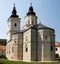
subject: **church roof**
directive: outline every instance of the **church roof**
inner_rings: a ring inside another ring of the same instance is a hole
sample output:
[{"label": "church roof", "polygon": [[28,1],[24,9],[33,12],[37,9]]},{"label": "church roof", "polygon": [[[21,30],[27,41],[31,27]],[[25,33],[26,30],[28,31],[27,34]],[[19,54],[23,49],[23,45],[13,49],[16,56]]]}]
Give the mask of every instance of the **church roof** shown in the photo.
[{"label": "church roof", "polygon": [[[48,29],[55,30],[51,28],[46,26],[41,23],[40,23],[36,25],[32,25],[28,27],[30,28],[22,30],[20,30],[20,31],[13,34],[13,35],[16,34],[23,33],[28,30],[32,28],[35,29]],[[29,26],[27,25],[26,25],[27,27]]]},{"label": "church roof", "polygon": [[0,50],[6,50],[6,46],[2,45],[0,45]]},{"label": "church roof", "polygon": [[46,26],[41,23],[39,23],[37,28],[40,29],[50,29],[55,30],[51,28]]},{"label": "church roof", "polygon": [[18,32],[13,33],[12,35],[24,33],[22,32],[26,31],[26,28],[25,30],[21,30]]},{"label": "church roof", "polygon": [[56,41],[55,43],[55,47],[59,47],[60,45],[60,43]]}]

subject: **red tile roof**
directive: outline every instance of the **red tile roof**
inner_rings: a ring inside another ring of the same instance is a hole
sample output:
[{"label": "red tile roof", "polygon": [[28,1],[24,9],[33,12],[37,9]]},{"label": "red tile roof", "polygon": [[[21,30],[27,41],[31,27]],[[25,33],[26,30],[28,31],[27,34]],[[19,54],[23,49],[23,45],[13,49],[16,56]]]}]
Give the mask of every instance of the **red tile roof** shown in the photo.
[{"label": "red tile roof", "polygon": [[60,46],[60,43],[56,41],[55,43],[55,47],[56,47]]},{"label": "red tile roof", "polygon": [[0,50],[6,50],[6,46],[2,45],[0,45]]}]

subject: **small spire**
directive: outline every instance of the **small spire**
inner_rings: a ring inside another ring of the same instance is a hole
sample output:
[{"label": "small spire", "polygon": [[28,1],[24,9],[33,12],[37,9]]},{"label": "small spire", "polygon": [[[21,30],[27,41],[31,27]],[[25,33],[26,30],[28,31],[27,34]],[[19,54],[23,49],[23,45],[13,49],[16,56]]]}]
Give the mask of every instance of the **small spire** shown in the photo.
[{"label": "small spire", "polygon": [[14,6],[15,8],[15,4],[14,2]]},{"label": "small spire", "polygon": [[15,6],[15,2],[14,5],[12,13],[14,15],[16,15],[17,12]]},{"label": "small spire", "polygon": [[31,7],[32,6],[32,2],[30,2]]},{"label": "small spire", "polygon": [[32,1],[31,3],[30,1],[30,6],[29,11],[33,11]]}]

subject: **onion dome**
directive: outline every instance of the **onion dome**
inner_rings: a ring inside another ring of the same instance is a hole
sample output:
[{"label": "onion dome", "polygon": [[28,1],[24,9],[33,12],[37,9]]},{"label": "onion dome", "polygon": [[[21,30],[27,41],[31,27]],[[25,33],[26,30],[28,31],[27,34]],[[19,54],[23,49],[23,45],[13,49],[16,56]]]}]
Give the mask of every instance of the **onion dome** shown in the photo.
[{"label": "onion dome", "polygon": [[14,5],[11,17],[19,17],[17,14],[16,8],[15,7],[15,3]]},{"label": "onion dome", "polygon": [[36,14],[33,9],[32,4],[31,4],[29,8],[29,10],[27,14],[28,15],[32,14],[30,15],[36,15]]}]

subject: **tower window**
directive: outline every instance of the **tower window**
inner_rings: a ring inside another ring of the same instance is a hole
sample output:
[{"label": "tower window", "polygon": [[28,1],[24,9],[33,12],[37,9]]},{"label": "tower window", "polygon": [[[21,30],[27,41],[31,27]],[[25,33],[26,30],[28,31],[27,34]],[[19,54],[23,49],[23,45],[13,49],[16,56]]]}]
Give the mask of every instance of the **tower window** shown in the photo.
[{"label": "tower window", "polygon": [[51,46],[51,51],[53,51],[53,46]]},{"label": "tower window", "polygon": [[25,48],[25,52],[28,52],[28,48],[26,43]]},{"label": "tower window", "polygon": [[14,26],[16,27],[17,25],[15,22]]}]

